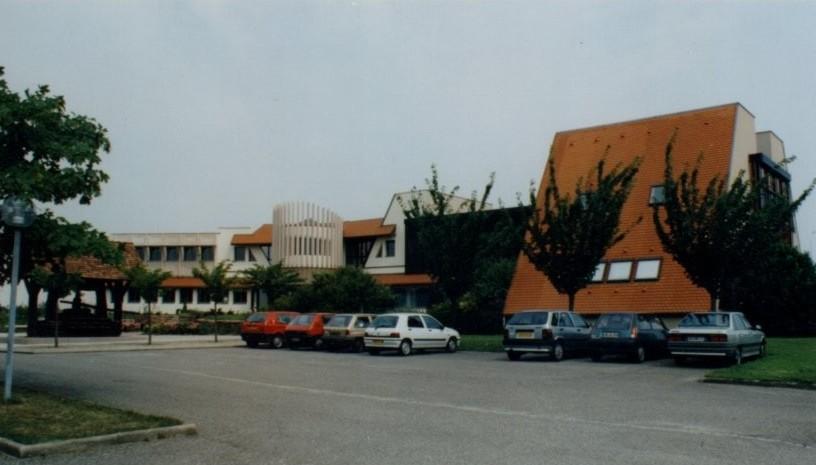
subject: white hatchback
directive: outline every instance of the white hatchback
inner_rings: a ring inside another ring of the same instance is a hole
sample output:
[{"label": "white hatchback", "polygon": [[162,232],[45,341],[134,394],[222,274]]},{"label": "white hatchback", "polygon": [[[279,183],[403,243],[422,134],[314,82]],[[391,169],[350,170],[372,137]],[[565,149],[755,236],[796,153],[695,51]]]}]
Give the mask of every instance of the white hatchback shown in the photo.
[{"label": "white hatchback", "polygon": [[404,356],[410,355],[414,349],[443,349],[449,352],[453,352],[457,350],[460,338],[459,332],[451,328],[446,327],[430,315],[411,313],[391,313],[377,316],[366,330],[365,337],[365,348],[372,355],[376,355],[382,350],[396,350]]}]

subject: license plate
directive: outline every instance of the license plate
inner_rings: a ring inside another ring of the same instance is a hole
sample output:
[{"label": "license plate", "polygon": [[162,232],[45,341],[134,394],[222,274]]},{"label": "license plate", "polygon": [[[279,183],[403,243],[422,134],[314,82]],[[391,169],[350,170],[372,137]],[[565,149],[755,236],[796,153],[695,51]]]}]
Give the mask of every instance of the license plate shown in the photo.
[{"label": "license plate", "polygon": [[617,338],[619,337],[618,333],[614,332],[603,332],[602,335],[602,337],[607,338]]},{"label": "license plate", "polygon": [[516,338],[523,339],[532,339],[533,337],[533,332],[529,331],[518,331],[520,332],[516,332]]},{"label": "license plate", "polygon": [[289,339],[293,342],[299,342],[300,340],[300,338],[298,337],[293,337]]},{"label": "license plate", "polygon": [[384,342],[384,340],[382,339],[373,339],[372,342],[373,345],[382,345]]},{"label": "license plate", "polygon": [[687,341],[692,342],[705,342],[706,338],[701,336],[689,336],[688,338],[687,336]]}]

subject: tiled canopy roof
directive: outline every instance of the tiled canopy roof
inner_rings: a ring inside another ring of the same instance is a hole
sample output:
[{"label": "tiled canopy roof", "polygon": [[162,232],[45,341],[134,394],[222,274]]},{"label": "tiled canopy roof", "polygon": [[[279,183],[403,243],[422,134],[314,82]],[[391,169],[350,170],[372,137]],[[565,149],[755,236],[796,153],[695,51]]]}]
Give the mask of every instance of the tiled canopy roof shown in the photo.
[{"label": "tiled canopy roof", "polygon": [[382,218],[369,219],[343,222],[343,234],[344,238],[378,237],[385,236],[389,236],[394,234],[396,226],[392,224],[390,225],[382,225]]},{"label": "tiled canopy roof", "polygon": [[272,241],[272,236],[273,224],[264,224],[251,234],[235,234],[232,239],[231,244],[234,245],[271,245]]},{"label": "tiled canopy roof", "polygon": [[[116,280],[124,280],[125,276],[116,265],[107,265],[95,257],[86,256],[82,257],[67,257],[65,263],[67,273],[78,274],[85,279]],[[132,243],[114,243],[121,247],[123,254],[123,266],[129,268],[139,264],[140,260]]]},{"label": "tiled canopy roof", "polygon": [[410,285],[428,285],[433,283],[431,276],[424,274],[377,274],[372,275],[379,284],[391,286]]}]

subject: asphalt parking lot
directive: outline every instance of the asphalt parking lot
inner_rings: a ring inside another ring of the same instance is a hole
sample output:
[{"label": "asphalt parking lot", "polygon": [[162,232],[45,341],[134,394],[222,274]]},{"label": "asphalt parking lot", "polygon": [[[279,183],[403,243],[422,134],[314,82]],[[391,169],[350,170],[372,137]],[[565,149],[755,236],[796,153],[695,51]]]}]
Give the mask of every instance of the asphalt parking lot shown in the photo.
[{"label": "asphalt parking lot", "polygon": [[557,363],[536,359],[510,363],[501,353],[420,354],[408,357],[261,349],[227,349],[97,353],[18,355],[15,383],[148,413],[170,415],[199,425],[199,435],[144,443],[108,446],[84,452],[20,461],[0,454],[0,463],[53,464],[413,464],[816,464],[816,391],[699,383],[705,368],[673,366],[669,361],[653,361],[640,365],[617,362],[593,363],[584,358]]}]

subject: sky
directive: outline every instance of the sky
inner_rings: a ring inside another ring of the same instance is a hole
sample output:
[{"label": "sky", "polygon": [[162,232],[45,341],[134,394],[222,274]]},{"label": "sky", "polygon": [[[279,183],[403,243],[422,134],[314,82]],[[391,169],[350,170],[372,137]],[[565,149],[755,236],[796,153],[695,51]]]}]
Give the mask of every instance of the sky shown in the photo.
[{"label": "sky", "polygon": [[[270,222],[275,203],[307,200],[329,208],[348,220],[383,216],[393,193],[423,186],[434,163],[445,186],[460,185],[463,194],[483,187],[492,171],[496,173],[495,197],[510,205],[541,176],[554,132],[740,101],[756,118],[757,130],[774,130],[784,141],[788,155],[798,156],[790,168],[795,195],[816,177],[816,32],[816,2],[700,1],[281,1],[263,2],[33,1],[1,0],[0,5],[0,64],[12,89],[19,91],[45,83],[67,100],[69,111],[94,117],[108,129],[113,148],[101,165],[111,178],[91,206],[62,205],[56,211],[74,221],[86,220],[105,232],[201,232],[227,226],[255,226]],[[816,252],[816,194],[799,210],[798,225],[803,250]]]}]

